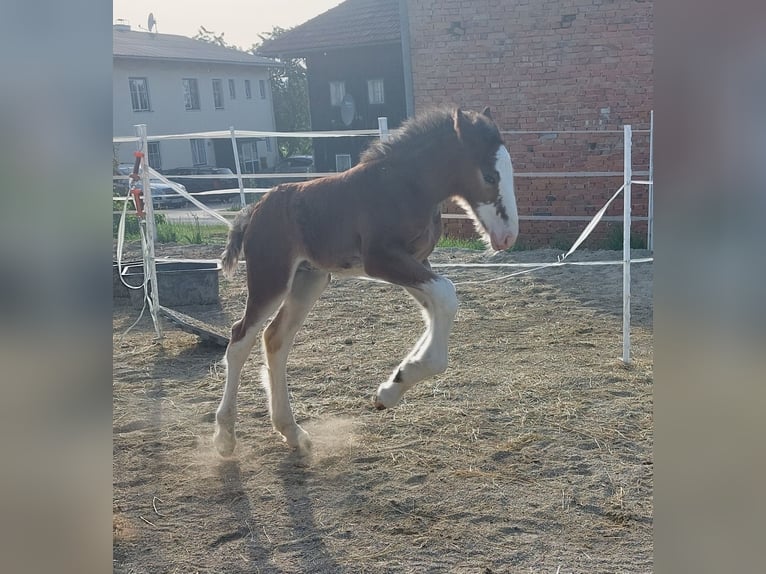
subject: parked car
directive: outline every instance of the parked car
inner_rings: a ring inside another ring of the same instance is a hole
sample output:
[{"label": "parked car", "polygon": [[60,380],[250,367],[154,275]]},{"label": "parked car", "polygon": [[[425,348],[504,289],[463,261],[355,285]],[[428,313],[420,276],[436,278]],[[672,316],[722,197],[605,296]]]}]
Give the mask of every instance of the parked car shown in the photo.
[{"label": "parked car", "polygon": [[[163,174],[170,180],[184,185],[187,191],[193,194],[206,191],[228,189],[237,190],[229,194],[221,194],[201,195],[196,198],[205,203],[227,201],[239,196],[239,184],[235,174],[229,168],[205,166],[198,166],[194,167],[180,167],[164,170]],[[196,178],[187,176],[216,175],[221,176],[214,178]]]},{"label": "parked car", "polygon": [[[286,174],[303,173],[310,173],[315,171],[313,156],[307,155],[293,155],[279,161],[273,171],[276,175],[280,173]],[[291,177],[289,178],[278,177],[261,180],[261,184],[265,187],[272,187],[282,183],[298,181],[304,181],[311,178],[301,178]]]},{"label": "parked car", "polygon": [[282,159],[275,168],[275,173],[310,173],[314,171],[314,160],[312,156],[308,155],[295,155]]},{"label": "parked car", "polygon": [[[187,203],[186,199],[182,196],[171,186],[156,179],[151,179],[150,182],[153,208],[160,209],[168,207],[183,207]],[[113,189],[113,196],[125,196],[129,187],[129,182],[127,178],[125,179],[114,180]],[[133,172],[134,164],[119,164],[116,175],[128,176]],[[137,187],[142,189],[142,180],[138,180]],[[186,190],[185,186],[179,185],[182,189]]]}]

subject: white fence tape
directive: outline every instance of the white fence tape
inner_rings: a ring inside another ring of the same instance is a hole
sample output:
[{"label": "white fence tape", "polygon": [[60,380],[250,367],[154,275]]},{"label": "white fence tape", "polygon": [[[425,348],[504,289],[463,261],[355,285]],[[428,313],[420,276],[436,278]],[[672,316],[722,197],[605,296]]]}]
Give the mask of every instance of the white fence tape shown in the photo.
[{"label": "white fence tape", "polygon": [[[311,132],[286,132],[251,130],[234,130],[235,137],[244,138],[293,137],[297,138],[348,137],[376,137],[381,133],[376,128],[367,130],[346,130]],[[229,130],[213,131],[147,136],[147,141],[161,141],[185,139],[209,139],[230,138],[233,133]],[[113,143],[131,143],[138,142],[140,138],[133,136],[118,136],[113,138]]]},{"label": "white fence tape", "polygon": [[569,250],[559,258],[559,261],[563,261],[577,249],[593,230],[599,222],[607,209],[612,202],[623,190],[625,186],[623,184],[617,191],[595,215]]},{"label": "white fence tape", "polygon": [[204,204],[183,189],[176,183],[170,180],[149,166],[147,169],[150,176],[159,180],[175,189],[179,194],[204,211],[208,213],[228,226],[232,226],[229,220]]}]

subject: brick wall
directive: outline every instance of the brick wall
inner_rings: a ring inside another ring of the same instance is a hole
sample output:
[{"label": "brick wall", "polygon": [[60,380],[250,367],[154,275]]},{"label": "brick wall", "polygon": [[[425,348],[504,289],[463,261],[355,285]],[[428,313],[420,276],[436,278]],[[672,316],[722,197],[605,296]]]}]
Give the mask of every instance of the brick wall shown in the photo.
[{"label": "brick wall", "polygon": [[[622,171],[623,149],[621,133],[607,133],[630,123],[635,130],[648,129],[653,92],[653,1],[637,0],[408,0],[415,112],[432,106],[456,104],[473,110],[488,105],[502,131],[589,130],[582,134],[560,133],[504,134],[517,173],[567,171]],[[586,216],[594,214],[622,183],[622,176],[611,178],[516,178],[516,188],[520,215]],[[575,239],[586,222],[521,221],[521,241],[530,246],[549,245]],[[648,170],[648,133],[633,133],[633,170]],[[633,186],[633,215],[647,216],[647,187]],[[452,219],[447,224],[448,234],[470,234],[471,226]],[[607,223],[596,228],[593,245],[614,235]],[[621,215],[621,199],[607,214]],[[645,234],[646,223],[634,223],[634,231]]]}]

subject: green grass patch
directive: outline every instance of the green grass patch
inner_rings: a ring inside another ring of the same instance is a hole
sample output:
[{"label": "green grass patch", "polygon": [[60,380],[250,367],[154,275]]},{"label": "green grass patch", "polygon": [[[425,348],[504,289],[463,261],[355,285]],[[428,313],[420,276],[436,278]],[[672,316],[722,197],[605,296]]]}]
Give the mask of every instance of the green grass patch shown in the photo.
[{"label": "green grass patch", "polygon": [[[199,244],[225,244],[228,232],[228,227],[224,225],[202,225],[196,217],[194,222],[168,222],[164,214],[155,214],[158,243]],[[125,239],[131,241],[140,239],[139,222],[135,214],[126,214]],[[114,237],[116,238],[119,220],[119,216],[115,216],[113,226]]]},{"label": "green grass patch", "polygon": [[437,247],[448,248],[457,248],[477,250],[483,251],[487,248],[485,243],[479,239],[466,239],[450,237],[443,237],[437,242]]}]

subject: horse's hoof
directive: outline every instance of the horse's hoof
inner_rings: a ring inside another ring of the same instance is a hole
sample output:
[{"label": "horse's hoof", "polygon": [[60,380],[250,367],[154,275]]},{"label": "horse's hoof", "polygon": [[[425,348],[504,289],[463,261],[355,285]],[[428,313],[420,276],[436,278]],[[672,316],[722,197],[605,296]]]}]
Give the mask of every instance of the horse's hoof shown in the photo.
[{"label": "horse's hoof", "polygon": [[313,448],[312,442],[310,436],[307,432],[303,431],[303,433],[299,435],[296,450],[301,456],[310,456]]},{"label": "horse's hoof", "polygon": [[236,445],[236,440],[233,434],[218,426],[213,437],[213,442],[219,455],[223,457],[227,457],[231,456]]},{"label": "horse's hoof", "polygon": [[294,434],[288,438],[288,435],[283,435],[283,441],[286,442],[289,447],[297,451],[300,455],[305,456],[310,455],[312,450],[312,442],[309,433],[305,431],[301,426],[297,425]]},{"label": "horse's hoof", "polygon": [[380,384],[373,398],[373,405],[378,410],[383,410],[396,406],[405,390],[401,383],[389,382]]}]

